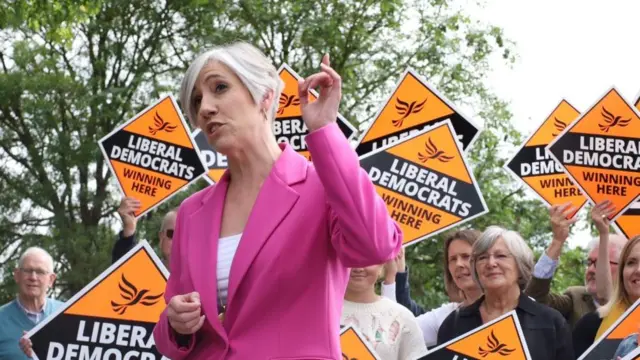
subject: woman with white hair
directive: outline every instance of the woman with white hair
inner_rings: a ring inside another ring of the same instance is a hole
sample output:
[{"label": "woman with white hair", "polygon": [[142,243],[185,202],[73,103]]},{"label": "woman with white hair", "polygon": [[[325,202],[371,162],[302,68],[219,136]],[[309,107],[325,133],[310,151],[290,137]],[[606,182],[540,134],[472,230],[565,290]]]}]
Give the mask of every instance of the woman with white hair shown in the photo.
[{"label": "woman with white hair", "polygon": [[[283,85],[275,68],[259,50],[245,43],[235,43],[208,51],[197,57],[187,71],[181,87],[180,100],[192,125],[201,129],[214,149],[228,158],[228,169],[219,182],[187,198],[179,208],[174,231],[170,269],[165,295],[168,304],[153,332],[158,351],[170,359],[340,359],[339,327],[341,306],[351,267],[364,267],[385,262],[397,255],[402,243],[402,232],[392,219],[365,171],[360,167],[358,158],[336,123],[341,94],[341,78],[330,66],[328,54],[323,57],[319,72],[299,82],[298,96],[303,120],[310,133],[305,138],[313,165],[286,144],[278,144],[271,130]],[[318,100],[309,103],[309,89],[320,87]]]},{"label": "woman with white hair", "polygon": [[442,324],[438,333],[438,345],[442,344],[497,318],[513,310],[517,313],[532,360],[565,360],[574,358],[571,336],[568,324],[559,312],[544,305],[537,303],[522,292],[531,277],[533,265],[533,253],[518,233],[495,226],[490,226],[474,244],[471,258],[473,278],[484,291],[484,295],[471,305],[455,311]]}]

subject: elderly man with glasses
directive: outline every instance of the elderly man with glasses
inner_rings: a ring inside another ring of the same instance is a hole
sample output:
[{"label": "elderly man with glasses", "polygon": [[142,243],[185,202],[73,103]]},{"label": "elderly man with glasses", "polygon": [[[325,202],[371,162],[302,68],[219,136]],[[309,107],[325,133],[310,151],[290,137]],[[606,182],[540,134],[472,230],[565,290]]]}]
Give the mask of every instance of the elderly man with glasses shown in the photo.
[{"label": "elderly man with glasses", "polygon": [[567,216],[571,213],[570,204],[555,206],[550,209],[550,217],[553,236],[553,240],[535,265],[533,276],[524,292],[539,302],[547,305],[559,311],[567,320],[572,330],[579,319],[584,315],[594,311],[609,300],[598,295],[598,289],[596,285],[596,266],[599,255],[599,244],[605,240],[609,256],[609,267],[611,276],[615,277],[621,250],[627,240],[622,236],[609,233],[609,222],[601,213],[600,207],[604,206],[606,209],[607,203],[602,203],[592,209],[592,218],[600,234],[600,238],[595,238],[589,243],[587,257],[583,262],[585,266],[585,281],[584,286],[570,286],[561,294],[550,293],[551,282],[559,261],[562,249],[569,235],[570,225],[574,223],[576,218],[568,221]]},{"label": "elderly man with glasses", "polygon": [[46,296],[55,281],[53,258],[44,250],[37,247],[31,247],[24,252],[18,262],[18,266],[14,271],[14,278],[18,286],[18,294],[16,299],[0,307],[0,359],[29,359],[20,347],[24,346],[20,341],[21,337],[48,316],[55,312],[63,303]]},{"label": "elderly man with glasses", "polygon": [[[135,234],[137,222],[134,213],[140,206],[140,201],[129,197],[122,198],[118,212],[123,222],[123,230],[119,233],[118,238],[112,250],[112,262],[116,262],[119,259],[135,246],[136,243]],[[162,260],[168,269],[169,263],[171,252],[172,240],[176,219],[177,211],[174,209],[167,213],[163,219],[160,230],[158,234]]]}]

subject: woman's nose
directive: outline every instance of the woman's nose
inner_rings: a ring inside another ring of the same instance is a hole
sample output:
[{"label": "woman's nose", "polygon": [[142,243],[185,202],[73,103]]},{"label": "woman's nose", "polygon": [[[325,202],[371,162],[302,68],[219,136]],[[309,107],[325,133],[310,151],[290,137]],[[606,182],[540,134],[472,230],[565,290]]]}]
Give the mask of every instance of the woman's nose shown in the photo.
[{"label": "woman's nose", "polygon": [[200,117],[204,119],[208,119],[214,116],[218,113],[218,105],[216,101],[213,96],[209,96],[205,94],[203,95],[199,106],[198,113]]}]

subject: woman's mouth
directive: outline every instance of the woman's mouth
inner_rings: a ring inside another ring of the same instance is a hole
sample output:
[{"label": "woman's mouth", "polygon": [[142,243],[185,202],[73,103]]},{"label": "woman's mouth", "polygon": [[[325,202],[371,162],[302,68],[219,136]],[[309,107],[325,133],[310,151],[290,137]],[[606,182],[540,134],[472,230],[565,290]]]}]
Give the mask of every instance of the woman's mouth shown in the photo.
[{"label": "woman's mouth", "polygon": [[213,135],[223,124],[215,122],[211,122],[206,125],[207,134],[209,135]]}]

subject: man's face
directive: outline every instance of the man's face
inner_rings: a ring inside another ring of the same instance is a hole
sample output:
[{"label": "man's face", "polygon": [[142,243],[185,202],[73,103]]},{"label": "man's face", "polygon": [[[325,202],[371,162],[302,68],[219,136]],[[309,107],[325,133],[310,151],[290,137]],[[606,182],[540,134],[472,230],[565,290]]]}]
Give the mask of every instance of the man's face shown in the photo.
[{"label": "man's face", "polygon": [[40,299],[45,298],[49,288],[51,288],[57,276],[51,272],[50,265],[47,261],[46,257],[40,254],[31,254],[25,257],[21,266],[14,270],[14,278],[19,288],[19,292],[22,298],[27,299]]},{"label": "man's face", "polygon": [[[598,246],[589,253],[586,262],[587,266],[585,270],[585,285],[589,294],[595,295],[597,293],[596,286],[596,266],[598,259]],[[609,255],[610,261],[609,265],[611,273],[612,279],[615,279],[618,266],[618,255],[613,247],[609,247]]]},{"label": "man's face", "polygon": [[172,241],[175,225],[176,219],[176,213],[169,213],[163,221],[162,229],[159,234],[160,242],[160,248],[164,259],[168,262],[170,258],[171,253]]}]

